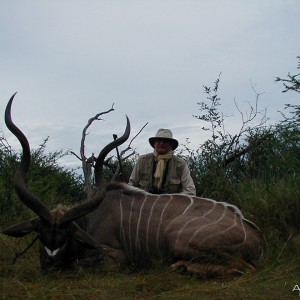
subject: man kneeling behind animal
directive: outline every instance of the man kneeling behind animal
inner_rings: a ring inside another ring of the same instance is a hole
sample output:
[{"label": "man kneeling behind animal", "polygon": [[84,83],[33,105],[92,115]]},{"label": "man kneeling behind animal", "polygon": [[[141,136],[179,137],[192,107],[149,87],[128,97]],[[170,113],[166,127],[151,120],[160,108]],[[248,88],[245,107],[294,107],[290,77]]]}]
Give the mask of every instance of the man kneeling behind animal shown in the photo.
[{"label": "man kneeling behind animal", "polygon": [[185,160],[175,155],[174,151],[178,146],[178,141],[174,139],[171,130],[167,129],[159,129],[154,137],[150,137],[149,140],[150,145],[154,148],[153,152],[140,156],[133,170],[129,180],[129,185],[137,187],[154,194],[167,194],[180,193],[190,195],[196,195],[196,189],[187,164]]}]

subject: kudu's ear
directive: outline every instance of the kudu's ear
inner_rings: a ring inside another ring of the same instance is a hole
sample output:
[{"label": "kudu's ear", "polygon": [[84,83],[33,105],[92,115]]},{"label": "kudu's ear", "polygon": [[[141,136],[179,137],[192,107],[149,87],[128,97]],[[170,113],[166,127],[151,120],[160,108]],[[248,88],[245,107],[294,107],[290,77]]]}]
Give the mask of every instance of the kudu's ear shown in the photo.
[{"label": "kudu's ear", "polygon": [[9,236],[18,237],[22,237],[34,231],[38,231],[39,224],[40,222],[40,218],[38,217],[33,219],[32,219],[22,222],[18,224],[13,225],[5,229],[0,231],[1,234],[4,234]]},{"label": "kudu's ear", "polygon": [[77,225],[76,224],[76,229],[74,233],[74,238],[79,242],[88,248],[93,248],[91,249],[99,248],[99,244],[97,242],[92,236],[82,229]]}]

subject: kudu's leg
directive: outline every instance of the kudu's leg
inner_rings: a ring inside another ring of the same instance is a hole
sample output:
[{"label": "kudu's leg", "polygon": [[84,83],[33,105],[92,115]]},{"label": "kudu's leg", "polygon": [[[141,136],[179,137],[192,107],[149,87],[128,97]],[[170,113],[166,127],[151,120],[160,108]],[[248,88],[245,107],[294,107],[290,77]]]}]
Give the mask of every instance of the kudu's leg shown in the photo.
[{"label": "kudu's leg", "polygon": [[219,264],[207,263],[201,263],[183,260],[179,260],[171,265],[172,270],[175,271],[185,272],[192,273],[202,276],[211,276],[224,278],[230,276],[238,276],[242,275],[246,273],[253,273],[257,270],[250,264],[241,259],[233,259],[227,263],[223,265]]},{"label": "kudu's leg", "polygon": [[105,245],[101,245],[101,249],[105,255],[106,255],[112,259],[117,263],[122,264],[120,265],[125,265],[127,262],[128,261],[126,255],[122,250],[113,248],[110,247]]}]

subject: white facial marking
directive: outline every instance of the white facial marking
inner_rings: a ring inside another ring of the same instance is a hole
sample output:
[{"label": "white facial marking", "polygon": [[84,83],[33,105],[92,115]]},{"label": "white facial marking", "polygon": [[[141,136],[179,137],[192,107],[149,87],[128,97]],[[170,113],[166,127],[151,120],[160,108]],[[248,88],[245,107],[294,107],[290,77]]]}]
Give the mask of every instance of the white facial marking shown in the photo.
[{"label": "white facial marking", "polygon": [[46,251],[46,252],[48,255],[48,256],[52,257],[56,256],[56,255],[60,249],[59,247],[58,249],[51,251],[53,250],[51,250],[46,247],[44,247]]}]

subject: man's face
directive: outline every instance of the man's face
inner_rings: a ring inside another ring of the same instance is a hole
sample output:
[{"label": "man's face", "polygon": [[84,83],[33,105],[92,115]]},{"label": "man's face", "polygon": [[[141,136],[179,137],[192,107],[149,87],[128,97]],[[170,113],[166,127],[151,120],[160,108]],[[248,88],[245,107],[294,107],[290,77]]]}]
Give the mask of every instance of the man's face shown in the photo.
[{"label": "man's face", "polygon": [[165,139],[157,139],[156,141],[155,139],[154,147],[158,155],[163,155],[167,153],[171,150],[172,150],[172,146],[171,142]]}]

